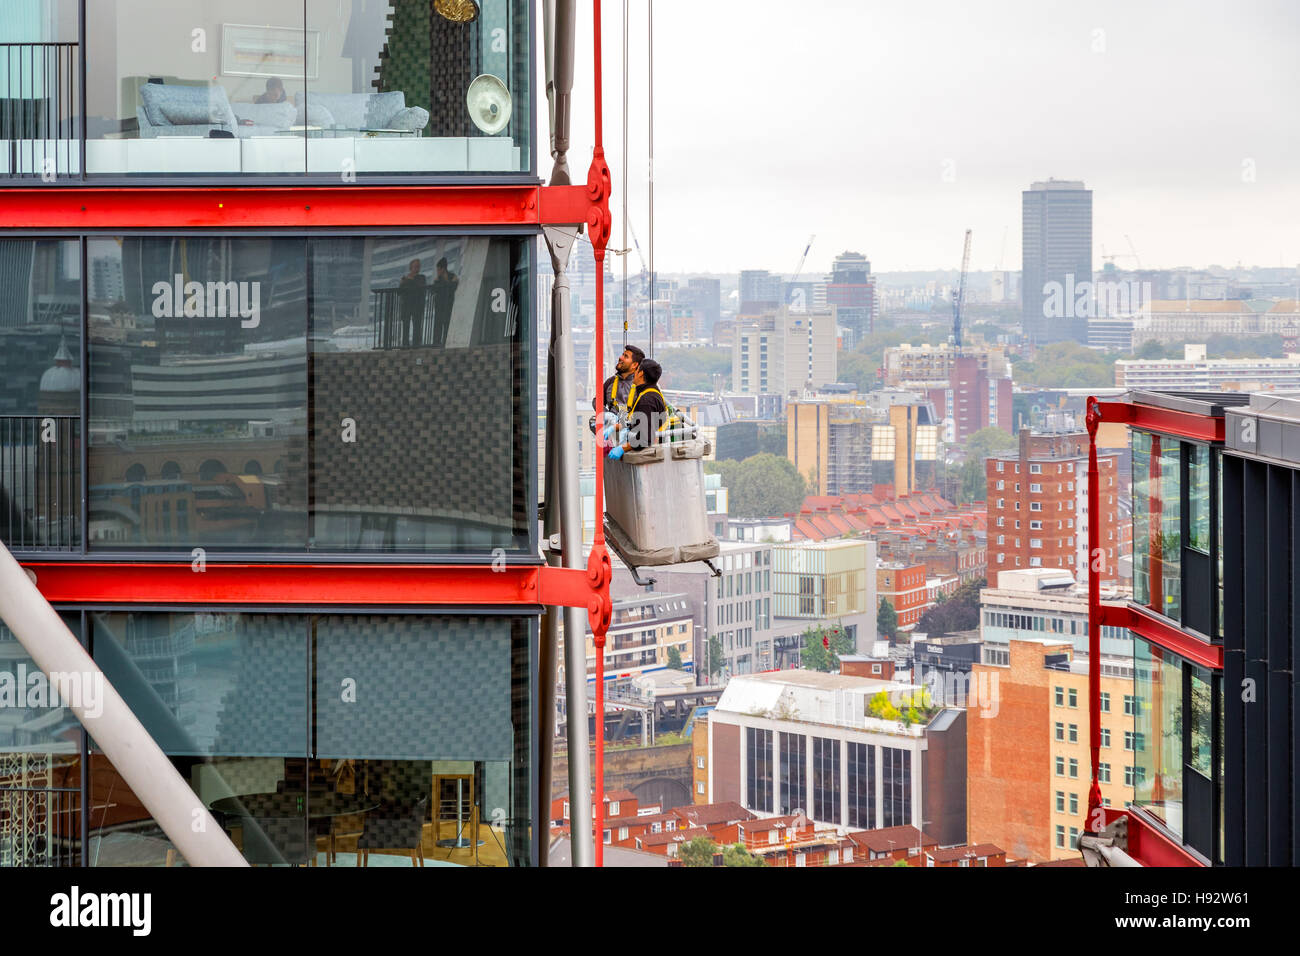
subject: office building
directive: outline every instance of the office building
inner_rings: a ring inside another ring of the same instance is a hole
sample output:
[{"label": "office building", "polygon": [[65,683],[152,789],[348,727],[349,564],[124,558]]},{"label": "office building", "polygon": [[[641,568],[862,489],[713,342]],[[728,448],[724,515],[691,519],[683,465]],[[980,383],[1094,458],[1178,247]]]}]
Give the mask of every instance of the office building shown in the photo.
[{"label": "office building", "polygon": [[1295,866],[1295,769],[1295,614],[1290,597],[1297,583],[1291,559],[1297,468],[1300,464],[1300,406],[1295,393],[1254,394],[1132,391],[1121,401],[1098,403],[1101,421],[1125,420],[1133,430],[1133,598],[1125,602],[1100,602],[1093,612],[1104,624],[1126,627],[1133,635],[1134,733],[1143,746],[1135,756],[1135,790],[1131,807],[1115,800],[1103,809],[1108,827],[1123,819],[1125,831],[1103,830],[1101,842],[1085,838],[1085,855],[1104,863],[1107,841],[1144,865]]},{"label": "office building", "polygon": [[817,388],[837,380],[836,317],[834,309],[824,312],[793,313],[782,308],[737,323],[732,348],[732,387],[737,393],[753,395],[773,393],[786,398],[797,397],[806,388]]},{"label": "office building", "polygon": [[1092,276],[1092,193],[1082,182],[1050,179],[1034,183],[1022,193],[1022,330],[1027,340],[1040,344],[1062,341],[1087,342],[1087,322],[1093,311],[1091,292]]},{"label": "office building", "polygon": [[1291,390],[1300,389],[1300,355],[1291,355],[1282,359],[1262,358],[1208,358],[1205,345],[1184,345],[1184,359],[1147,360],[1141,359],[1120,359],[1115,362],[1115,383],[1117,387],[1130,389],[1180,391],[1238,391]]},{"label": "office building", "polygon": [[738,316],[753,317],[779,309],[782,304],[782,281],[780,276],[764,270],[742,270],[739,275],[739,293]]},{"label": "office building", "polygon": [[965,843],[967,711],[930,705],[918,686],[901,682],[800,670],[791,670],[733,678],[708,720],[710,792],[714,801],[735,801],[761,817],[792,815],[852,830],[921,825],[942,844]]},{"label": "office building", "polygon": [[873,332],[876,315],[876,286],[869,261],[859,253],[847,251],[834,258],[831,272],[826,278],[824,286],[825,304],[836,307],[839,323],[859,338]]},{"label": "office building", "polygon": [[[1038,862],[1079,857],[1078,839],[1085,829],[1090,780],[1088,659],[1077,654],[1068,638],[1032,634],[1046,629],[1027,627],[993,652],[985,645],[985,660],[972,668],[967,715],[968,839],[995,843],[1016,858]],[[1133,658],[1103,655],[1101,662],[1101,791],[1105,802],[1120,807],[1132,800],[1149,740],[1135,734]]]}]

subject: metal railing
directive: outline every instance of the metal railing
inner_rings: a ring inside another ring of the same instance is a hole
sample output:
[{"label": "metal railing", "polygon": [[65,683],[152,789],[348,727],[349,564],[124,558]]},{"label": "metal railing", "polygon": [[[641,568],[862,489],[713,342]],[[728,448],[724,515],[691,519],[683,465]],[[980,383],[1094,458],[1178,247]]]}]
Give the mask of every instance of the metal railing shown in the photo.
[{"label": "metal railing", "polygon": [[11,177],[50,179],[80,173],[81,147],[79,89],[79,44],[75,42],[0,42],[0,62],[3,66],[4,95],[0,100],[0,141],[4,141],[6,166],[0,172]]},{"label": "metal railing", "polygon": [[376,349],[396,349],[445,345],[446,327],[435,327],[434,287],[429,287],[412,292],[396,288],[372,289],[374,321],[372,347]]},{"label": "metal railing", "polygon": [[0,787],[0,867],[59,867],[80,865],[80,791],[75,788],[16,788]]},{"label": "metal railing", "polygon": [[73,416],[0,416],[0,538],[12,550],[71,551],[79,548],[81,535],[80,422]]}]

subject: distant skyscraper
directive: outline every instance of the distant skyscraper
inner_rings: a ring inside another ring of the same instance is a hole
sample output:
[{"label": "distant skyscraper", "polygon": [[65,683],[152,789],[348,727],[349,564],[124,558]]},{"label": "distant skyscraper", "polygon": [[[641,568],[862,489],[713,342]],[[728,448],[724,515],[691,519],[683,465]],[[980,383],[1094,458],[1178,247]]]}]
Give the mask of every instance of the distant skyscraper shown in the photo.
[{"label": "distant skyscraper", "polygon": [[869,260],[859,253],[846,251],[835,258],[825,285],[825,304],[836,306],[839,324],[853,330],[859,337],[873,331],[875,312],[875,287]]},{"label": "distant skyscraper", "polygon": [[1025,336],[1033,342],[1046,343],[1068,340],[1086,343],[1088,318],[1091,313],[1092,252],[1092,193],[1082,181],[1049,180],[1035,183],[1022,194],[1022,322]]},{"label": "distant skyscraper", "polygon": [[739,314],[750,316],[775,311],[781,303],[781,277],[764,270],[742,270],[739,275]]}]

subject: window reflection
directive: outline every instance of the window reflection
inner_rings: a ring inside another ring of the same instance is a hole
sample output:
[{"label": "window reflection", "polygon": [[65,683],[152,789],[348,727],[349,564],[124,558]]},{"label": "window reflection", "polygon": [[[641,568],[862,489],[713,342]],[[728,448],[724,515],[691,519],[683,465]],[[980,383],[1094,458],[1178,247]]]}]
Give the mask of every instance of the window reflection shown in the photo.
[{"label": "window reflection", "polygon": [[80,333],[81,266],[78,242],[66,240],[0,240],[0,372],[0,538],[12,550],[72,550],[80,545],[81,340]]},{"label": "window reflection", "polygon": [[1132,444],[1134,596],[1137,602],[1176,621],[1181,619],[1181,555],[1180,446],[1177,441],[1162,436],[1133,432]]},{"label": "window reflection", "polygon": [[[135,714],[251,863],[330,866],[527,865],[530,852],[529,621],[513,618],[394,615],[299,615],[105,612],[94,615],[95,657]],[[102,753],[91,755],[91,865],[182,865],[168,839]]]},{"label": "window reflection", "polygon": [[304,239],[194,236],[178,238],[88,238],[87,259],[106,280],[92,288],[89,302],[90,356],[90,547],[223,547],[243,550],[300,549],[306,544],[307,278]]},{"label": "window reflection", "polygon": [[[1144,807],[1165,822],[1173,833],[1181,835],[1183,831],[1183,680],[1181,658],[1145,640],[1134,638],[1135,671],[1135,698],[1134,730],[1126,743],[1125,757],[1132,762],[1136,804]],[[1200,723],[1199,713],[1193,719]]]}]

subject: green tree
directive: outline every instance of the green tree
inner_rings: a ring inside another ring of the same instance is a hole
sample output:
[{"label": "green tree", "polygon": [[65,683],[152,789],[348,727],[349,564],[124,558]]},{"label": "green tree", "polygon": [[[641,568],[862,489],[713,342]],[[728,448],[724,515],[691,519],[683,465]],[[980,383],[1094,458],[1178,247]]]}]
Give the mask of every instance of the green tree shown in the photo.
[{"label": "green tree", "polygon": [[882,598],[879,605],[877,617],[877,631],[880,636],[888,638],[891,642],[897,640],[897,614],[891,602],[886,598]]},{"label": "green tree", "polygon": [[975,629],[979,626],[980,606],[980,590],[987,585],[984,578],[960,586],[950,597],[925,611],[918,622],[918,630],[929,635],[939,635]]},{"label": "green tree", "polygon": [[1164,359],[1167,357],[1165,348],[1157,339],[1150,339],[1141,343],[1134,353],[1134,357],[1140,359]]},{"label": "green tree", "polygon": [[731,461],[706,462],[706,471],[721,474],[723,484],[728,490],[728,510],[732,516],[740,518],[763,518],[798,512],[808,492],[807,482],[789,459],[769,453],[762,453],[739,462]]},{"label": "green tree", "polygon": [[750,852],[743,844],[738,842],[725,848],[723,852],[723,861],[725,867],[767,867],[766,862],[760,857]]},{"label": "green tree", "polygon": [[714,387],[713,377],[716,373],[724,376],[723,389],[727,389],[732,369],[731,349],[702,348],[683,348],[659,349],[655,357],[663,366],[663,374],[660,385],[671,389],[698,391],[712,391]]},{"label": "green tree", "polygon": [[[802,633],[801,666],[805,669],[827,672],[838,672],[841,655],[855,653],[855,648],[842,627],[837,623],[828,628],[824,624],[809,628]],[[830,646],[828,652],[824,642],[828,637]]]},{"label": "green tree", "polygon": [[964,462],[959,470],[959,484],[960,492],[959,497],[962,502],[977,502],[986,500],[987,495],[985,463],[983,459],[976,459],[972,458]]},{"label": "green tree", "polygon": [[710,839],[706,837],[697,837],[682,844],[678,849],[678,857],[684,867],[712,867],[714,854],[718,852],[718,846]]},{"label": "green tree", "polygon": [[676,646],[670,646],[667,653],[667,668],[678,670],[683,670],[683,662],[680,652]]},{"label": "green tree", "polygon": [[718,635],[711,635],[708,640],[708,658],[707,662],[708,672],[707,676],[711,679],[722,672],[725,665],[724,651],[721,639]]},{"label": "green tree", "polygon": [[967,437],[963,445],[967,460],[977,460],[982,461],[985,457],[1007,451],[1013,450],[1018,447],[1018,439],[1004,430],[996,427],[987,427],[978,430]]}]

